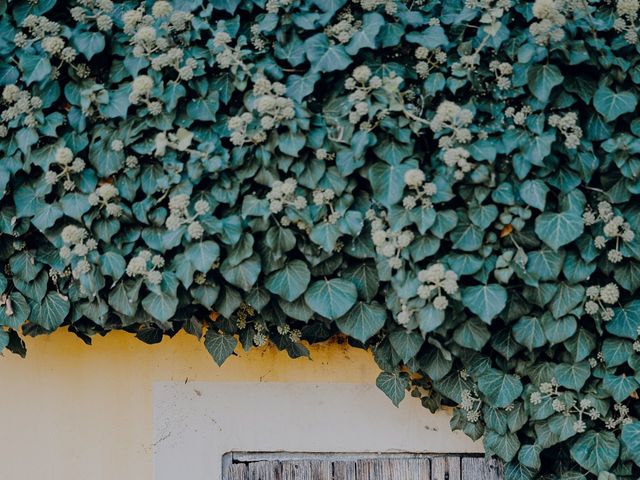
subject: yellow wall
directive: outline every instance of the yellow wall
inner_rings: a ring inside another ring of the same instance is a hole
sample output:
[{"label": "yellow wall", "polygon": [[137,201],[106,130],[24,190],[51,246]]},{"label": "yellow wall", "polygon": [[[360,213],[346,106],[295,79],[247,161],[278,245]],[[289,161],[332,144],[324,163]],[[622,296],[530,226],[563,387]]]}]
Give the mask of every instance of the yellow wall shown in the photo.
[{"label": "yellow wall", "polygon": [[[319,345],[312,348],[312,361],[305,359],[290,360],[286,353],[271,349],[260,349],[228,359],[222,368],[218,368],[204,348],[194,337],[182,333],[157,345],[146,345],[129,334],[114,331],[105,337],[95,337],[92,346],[88,346],[68,332],[59,332],[52,335],[27,339],[28,354],[26,360],[9,353],[0,358],[0,447],[3,459],[0,463],[0,479],[23,480],[66,479],[153,479],[152,441],[153,437],[152,386],[155,381],[202,381],[374,383],[378,370],[368,353],[335,343]],[[102,449],[82,447],[87,445],[101,445]],[[82,471],[92,465],[93,472]]]}]

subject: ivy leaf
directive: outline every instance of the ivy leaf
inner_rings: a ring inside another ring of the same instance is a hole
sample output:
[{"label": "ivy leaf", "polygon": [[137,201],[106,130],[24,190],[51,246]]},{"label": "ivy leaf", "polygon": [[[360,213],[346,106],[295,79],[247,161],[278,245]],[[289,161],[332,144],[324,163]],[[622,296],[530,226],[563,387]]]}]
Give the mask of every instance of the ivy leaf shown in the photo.
[{"label": "ivy leaf", "polygon": [[594,94],[593,103],[597,112],[604,116],[607,122],[612,122],[622,114],[627,113],[634,112],[637,105],[637,98],[632,92],[626,91],[617,93],[605,86],[601,86]]},{"label": "ivy leaf", "polygon": [[632,393],[636,391],[640,386],[637,380],[632,376],[628,376],[624,374],[620,375],[614,375],[609,373],[604,376],[602,387],[611,394],[616,403],[621,403],[630,397]]},{"label": "ivy leaf", "polygon": [[348,312],[356,302],[357,298],[357,291],[355,286],[352,282],[341,279],[332,279],[330,280],[321,280],[314,282],[306,292],[304,296],[305,301],[312,310],[322,316],[330,319],[335,320]]},{"label": "ivy leaf", "polygon": [[352,337],[361,342],[364,343],[376,334],[385,324],[387,317],[387,312],[385,308],[376,302],[368,303],[360,301],[345,315],[337,319],[336,324],[341,332]]},{"label": "ivy leaf", "polygon": [[507,462],[511,461],[517,454],[520,447],[520,442],[515,434],[507,431],[505,434],[500,434],[492,430],[488,430],[485,434],[484,441],[485,445],[493,452],[504,461]]},{"label": "ivy leaf", "polygon": [[640,422],[634,421],[623,426],[621,437],[622,444],[626,447],[626,450],[631,459],[640,467]]},{"label": "ivy leaf", "polygon": [[481,320],[488,324],[491,324],[492,319],[505,309],[508,296],[507,291],[501,286],[496,284],[468,287],[462,289],[462,304],[481,318]]},{"label": "ivy leaf", "polygon": [[418,353],[424,341],[421,335],[417,332],[405,330],[395,330],[389,335],[389,339],[393,348],[398,354],[405,364]]},{"label": "ivy leaf", "polygon": [[584,228],[583,219],[579,214],[571,212],[563,212],[561,213],[543,213],[536,219],[535,226],[535,232],[540,239],[551,248],[556,251],[561,247],[576,240],[583,232]]},{"label": "ivy leaf", "polygon": [[326,34],[319,33],[307,39],[304,43],[305,52],[308,59],[312,66],[314,72],[329,72],[343,70],[347,68],[353,61],[342,45],[331,45]]},{"label": "ivy leaf", "polygon": [[560,282],[556,293],[549,305],[549,308],[555,318],[560,318],[568,314],[584,300],[584,294],[585,290],[582,285],[571,285],[565,282]]},{"label": "ivy leaf", "polygon": [[10,337],[8,333],[3,329],[0,329],[0,355],[1,355],[4,349],[8,346],[10,341]]},{"label": "ivy leaf", "polygon": [[369,170],[368,176],[375,196],[378,201],[385,206],[389,207],[401,201],[404,195],[405,184],[404,181],[404,174],[415,166],[409,163],[402,163],[394,165],[390,165],[382,162],[372,164]]},{"label": "ivy leaf", "polygon": [[69,313],[70,309],[69,299],[57,292],[49,292],[41,302],[32,302],[31,309],[30,321],[40,326],[49,331],[53,331],[61,325]]},{"label": "ivy leaf", "polygon": [[236,265],[232,265],[226,260],[220,265],[220,272],[224,278],[226,280],[231,284],[240,288],[248,292],[255,284],[261,271],[262,266],[260,258],[256,253],[249,258]]},{"label": "ivy leaf", "polygon": [[312,94],[316,84],[320,78],[320,74],[309,72],[303,76],[297,75],[290,75],[287,79],[286,85],[287,89],[287,96],[300,104],[304,98]]},{"label": "ivy leaf", "polygon": [[101,33],[89,31],[85,32],[76,33],[71,37],[74,47],[85,56],[87,60],[91,60],[93,56],[103,51],[105,47],[105,37]]},{"label": "ivy leaf", "polygon": [[294,301],[304,293],[310,281],[311,275],[306,263],[300,260],[293,260],[285,265],[283,268],[269,275],[266,280],[265,287],[271,292],[276,294],[290,302]]},{"label": "ivy leaf", "polygon": [[39,82],[47,78],[51,72],[52,68],[47,55],[39,55],[28,53],[18,53],[20,67],[23,73],[23,80],[29,85],[35,82]]},{"label": "ivy leaf", "polygon": [[430,302],[426,306],[418,310],[417,315],[420,331],[424,334],[431,332],[435,330],[445,322],[445,314],[444,310],[438,310]]},{"label": "ivy leaf", "polygon": [[162,292],[159,293],[151,292],[143,299],[142,304],[144,310],[156,319],[164,322],[169,321],[175,314],[179,302],[177,296]]},{"label": "ivy leaf", "polygon": [[391,400],[396,407],[398,406],[400,402],[404,399],[406,390],[409,386],[409,375],[403,372],[389,372],[383,371],[377,376],[376,383],[377,387],[385,393]]},{"label": "ivy leaf", "polygon": [[205,335],[204,342],[206,348],[218,366],[222,366],[228,357],[232,355],[238,343],[234,336],[225,334],[221,334],[210,328]]},{"label": "ivy leaf", "polygon": [[529,88],[538,100],[545,103],[548,102],[549,98],[554,87],[558,86],[563,82],[564,78],[558,67],[552,64],[548,65],[533,65],[528,69],[527,78]]},{"label": "ivy leaf", "polygon": [[638,338],[638,329],[640,326],[640,300],[635,300],[622,307],[618,307],[614,309],[614,318],[605,324],[605,329],[610,333],[619,337],[628,338],[634,340]]},{"label": "ivy leaf", "polygon": [[546,344],[546,339],[542,325],[538,318],[531,316],[523,316],[515,323],[512,329],[513,338],[519,343],[531,351],[536,348],[540,348]]},{"label": "ivy leaf", "polygon": [[196,270],[205,273],[209,271],[213,263],[219,258],[220,250],[218,244],[213,241],[210,240],[206,241],[193,243],[186,248],[185,253],[186,258],[193,266]]},{"label": "ivy leaf", "polygon": [[588,362],[584,361],[572,364],[562,363],[557,365],[555,369],[555,374],[559,384],[563,387],[577,391],[580,391],[592,373]]},{"label": "ivy leaf", "polygon": [[112,281],[115,282],[120,279],[125,272],[126,266],[126,261],[119,253],[113,252],[107,252],[101,256],[100,269],[102,274],[112,277]]},{"label": "ivy leaf", "polygon": [[570,450],[571,457],[583,468],[596,475],[602,472],[609,471],[618,458],[620,447],[619,443],[614,433],[607,431],[600,431],[590,430],[580,435]]},{"label": "ivy leaf", "polygon": [[499,370],[493,369],[489,369],[479,376],[478,381],[478,389],[485,395],[492,406],[498,408],[503,408],[512,403],[520,396],[523,390],[523,386],[520,380],[517,376],[505,373]]},{"label": "ivy leaf", "polygon": [[535,179],[537,180],[526,180],[520,185],[519,192],[522,199],[529,205],[539,210],[544,211],[546,200],[546,196],[549,190],[548,187],[544,181]]},{"label": "ivy leaf", "polygon": [[362,28],[355,32],[345,49],[349,55],[356,55],[361,49],[365,48],[376,49],[376,38],[385,22],[384,18],[379,14],[374,12],[364,14],[362,22]]},{"label": "ivy leaf", "polygon": [[19,329],[25,321],[29,318],[30,312],[30,307],[23,295],[17,292],[13,292],[8,295],[10,302],[11,309],[7,309],[8,305],[0,306],[0,325],[6,326],[13,329]]}]

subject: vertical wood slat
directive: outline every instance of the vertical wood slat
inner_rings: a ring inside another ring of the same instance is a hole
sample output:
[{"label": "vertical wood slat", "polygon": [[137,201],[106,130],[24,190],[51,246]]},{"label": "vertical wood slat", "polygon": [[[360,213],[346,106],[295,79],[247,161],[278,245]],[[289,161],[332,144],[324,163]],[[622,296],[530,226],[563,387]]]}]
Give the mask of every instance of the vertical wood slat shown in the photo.
[{"label": "vertical wood slat", "polygon": [[461,460],[459,456],[438,456],[431,459],[431,480],[461,480]]},{"label": "vertical wood slat", "polygon": [[462,457],[462,480],[501,480],[504,478],[502,462],[494,458],[488,459],[480,457]]},{"label": "vertical wood slat", "polygon": [[375,470],[375,465],[377,461],[373,459],[363,459],[356,462],[356,480],[374,480]]},{"label": "vertical wood slat", "polygon": [[282,463],[275,461],[259,461],[257,462],[252,462],[248,464],[248,480],[282,480]]},{"label": "vertical wood slat", "polygon": [[431,468],[429,459],[425,458],[405,459],[395,459],[391,458],[387,460],[389,470],[387,476],[382,476],[383,479],[396,480],[431,480]]},{"label": "vertical wood slat", "polygon": [[318,460],[311,462],[311,480],[333,480],[333,466],[331,460]]},{"label": "vertical wood slat", "polygon": [[333,463],[333,480],[356,480],[356,461],[337,461]]},{"label": "vertical wood slat", "polygon": [[248,469],[247,465],[243,463],[233,464],[229,465],[228,470],[227,468],[226,474],[223,480],[248,480]]}]

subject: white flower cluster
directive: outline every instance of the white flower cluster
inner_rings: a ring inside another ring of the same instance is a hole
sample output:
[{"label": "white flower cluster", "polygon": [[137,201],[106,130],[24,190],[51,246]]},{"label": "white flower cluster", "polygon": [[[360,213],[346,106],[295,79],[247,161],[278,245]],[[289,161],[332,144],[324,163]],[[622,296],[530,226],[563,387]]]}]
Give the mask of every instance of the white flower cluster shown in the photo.
[{"label": "white flower cluster", "polygon": [[170,213],[166,220],[166,225],[169,230],[173,231],[177,230],[181,226],[187,224],[187,231],[191,239],[196,240],[200,240],[205,232],[204,228],[197,218],[209,212],[210,206],[208,202],[202,199],[197,201],[194,206],[195,213],[191,215],[188,210],[190,202],[190,197],[185,194],[179,194],[174,196],[170,197],[169,204],[169,209]]},{"label": "white flower cluster", "polygon": [[605,321],[609,321],[613,318],[614,312],[612,308],[605,305],[612,305],[618,302],[619,296],[620,294],[618,286],[614,283],[610,283],[602,287],[598,286],[591,286],[587,288],[586,293],[587,300],[584,306],[586,313],[594,317],[598,315]]},{"label": "white flower cluster", "polygon": [[372,11],[377,9],[380,7],[384,7],[385,12],[389,15],[395,15],[398,10],[398,5],[397,0],[353,0],[353,3],[359,3],[363,10],[368,11]]},{"label": "white flower cluster", "polygon": [[105,183],[97,188],[94,192],[89,195],[88,200],[89,204],[93,206],[99,206],[100,209],[104,208],[108,216],[118,217],[122,215],[122,207],[113,201],[118,197],[119,193],[118,189],[113,185],[109,183]]},{"label": "white flower cluster", "polygon": [[614,412],[616,412],[617,416],[608,418],[605,422],[605,427],[610,430],[615,430],[615,429],[633,422],[633,418],[629,416],[630,411],[628,406],[619,403],[613,405]]},{"label": "white flower cluster", "polygon": [[330,214],[324,219],[331,224],[335,224],[344,215],[340,212],[335,210],[332,202],[335,198],[336,195],[334,190],[330,189],[317,189],[313,191],[313,201],[314,205],[319,206],[325,205],[329,207]]},{"label": "white flower cluster", "polygon": [[216,64],[222,69],[229,69],[235,74],[239,69],[246,72],[249,70],[249,66],[245,63],[243,57],[249,52],[243,49],[244,45],[244,41],[239,40],[235,46],[231,46],[232,40],[231,36],[225,30],[219,30],[214,34],[213,44],[214,48],[213,50],[216,55]]},{"label": "white flower cluster", "polygon": [[[640,353],[640,338],[636,339],[633,344],[633,349],[636,353]],[[639,337],[640,337],[640,327],[638,327],[636,332],[638,336]]]},{"label": "white flower cluster", "polygon": [[588,299],[585,305],[585,312],[594,317],[598,315],[605,321],[608,321],[612,319],[614,315],[614,310],[610,307],[606,307],[605,304],[614,304],[618,301],[619,295],[619,290],[617,285],[613,283],[610,283],[603,287],[591,286],[587,289],[586,295]]},{"label": "white flower cluster", "polygon": [[447,270],[442,263],[436,263],[423,270],[419,271],[418,275],[418,279],[421,283],[417,291],[419,297],[426,300],[431,300],[434,308],[438,310],[444,310],[448,307],[449,302],[445,294],[451,296],[458,292],[457,274],[451,270]]},{"label": "white flower cluster", "polygon": [[610,203],[605,201],[600,201],[597,207],[597,213],[591,210],[585,211],[583,215],[584,224],[588,226],[594,225],[601,222],[604,223],[603,232],[604,235],[598,235],[594,240],[595,247],[600,250],[604,248],[609,240],[614,240],[615,244],[614,248],[608,251],[607,256],[608,260],[613,263],[619,263],[623,258],[620,248],[620,241],[626,242],[630,242],[634,240],[635,234],[630,225],[621,215],[616,215]]},{"label": "white flower cluster", "polygon": [[127,275],[131,277],[142,277],[152,285],[159,285],[162,281],[162,272],[158,270],[164,266],[165,262],[164,258],[159,255],[153,255],[149,250],[142,250],[135,257],[131,258],[126,268]]},{"label": "white flower cluster", "polygon": [[489,69],[496,77],[496,85],[499,90],[507,90],[511,88],[511,77],[513,73],[513,68],[511,64],[506,62],[491,61],[489,65]]},{"label": "white flower cluster", "polygon": [[161,101],[151,99],[151,93],[154,87],[154,81],[149,75],[140,75],[135,77],[131,84],[131,91],[129,95],[129,101],[135,105],[142,104],[146,105],[150,114],[155,116],[163,112],[163,105]]},{"label": "white flower cluster", "polygon": [[461,393],[461,397],[462,401],[459,406],[459,408],[466,412],[466,420],[472,423],[477,422],[480,418],[481,414],[480,410],[482,405],[482,402],[475,392],[471,392],[471,391],[467,389],[463,389]]},{"label": "white flower cluster", "polygon": [[97,242],[93,239],[89,237],[86,229],[71,225],[64,227],[60,234],[64,245],[60,250],[60,257],[68,263],[75,257],[79,259],[76,263],[72,271],[72,277],[78,279],[80,275],[88,273],[91,269],[91,265],[86,257],[89,253],[97,248]]},{"label": "white flower cluster", "polygon": [[48,36],[60,34],[62,28],[60,24],[50,20],[43,16],[39,16],[30,14],[22,22],[21,27],[28,30],[28,36],[22,32],[17,33],[14,38],[14,43],[19,47],[25,47],[29,41],[29,37],[36,40],[41,40]]},{"label": "white flower cluster", "polygon": [[345,44],[349,42],[354,34],[361,28],[362,22],[356,19],[350,11],[346,10],[336,16],[337,23],[330,25],[325,29],[325,33],[331,38],[333,38],[340,43]]},{"label": "white flower cluster", "polygon": [[52,170],[48,170],[45,175],[45,180],[47,184],[54,185],[61,179],[63,179],[63,188],[68,191],[74,190],[76,185],[71,175],[79,173],[83,171],[85,167],[85,162],[81,158],[75,157],[72,151],[67,147],[62,147],[57,149],[54,162],[51,166],[55,165],[62,170],[57,173]]},{"label": "white flower cluster", "polygon": [[268,338],[268,331],[266,327],[263,323],[259,322],[254,322],[254,328],[256,332],[253,337],[253,342],[256,347],[261,347],[267,344]]},{"label": "white flower cluster", "polygon": [[[348,99],[352,104],[351,112],[349,114],[349,122],[354,125],[360,123],[364,117],[368,118],[369,114],[370,106],[368,99],[372,91],[382,87],[384,81],[378,76],[373,76],[369,67],[365,65],[357,66],[353,71],[352,75],[345,80],[345,87],[350,92]],[[368,122],[364,122],[364,129],[361,124],[361,129],[366,130],[372,129]]]},{"label": "white flower cluster", "polygon": [[505,117],[511,119],[514,125],[509,125],[509,128],[513,128],[516,126],[522,126],[526,125],[526,120],[528,116],[533,112],[530,106],[523,106],[518,110],[510,106],[505,109]]},{"label": "white flower cluster", "polygon": [[[8,106],[2,108],[0,115],[0,120],[5,123],[13,122],[13,126],[19,126],[20,120],[23,126],[30,128],[36,127],[38,124],[37,116],[43,105],[42,99],[37,96],[32,96],[28,91],[24,90],[13,84],[4,86],[2,93],[2,103]],[[5,124],[0,124],[0,138],[5,137],[8,133],[8,128]]]},{"label": "white flower cluster", "polygon": [[415,57],[418,61],[415,67],[416,72],[420,78],[425,78],[435,69],[446,63],[448,54],[439,48],[432,50],[428,49],[425,47],[420,46],[414,52]]},{"label": "white flower cluster", "polygon": [[561,413],[566,415],[577,414],[578,418],[572,426],[575,433],[583,433],[587,427],[584,417],[588,417],[591,420],[596,420],[600,418],[600,414],[593,406],[591,400],[585,398],[579,401],[574,400],[568,405],[558,398],[561,393],[559,389],[559,384],[555,378],[552,378],[550,382],[544,382],[539,387],[539,391],[533,392],[530,396],[530,402],[534,405],[540,405],[544,399],[552,399],[552,407],[555,412]]},{"label": "white flower cluster", "polygon": [[114,3],[110,0],[79,0],[79,5],[71,9],[72,18],[77,22],[82,23],[86,23],[93,20],[100,31],[107,31],[111,29],[113,25],[113,21],[110,15],[114,9]]},{"label": "white flower cluster", "polygon": [[551,42],[557,42],[563,39],[565,35],[563,28],[567,20],[565,15],[564,8],[566,2],[562,0],[535,0],[532,9],[533,15],[539,20],[530,25],[529,30],[535,41],[541,45],[545,45]]},{"label": "white flower cluster", "polygon": [[291,6],[294,2],[294,0],[267,0],[265,8],[268,13],[273,13],[277,14],[282,9],[286,9]]},{"label": "white flower cluster", "polygon": [[437,188],[434,183],[425,181],[425,175],[423,171],[419,169],[412,169],[405,172],[404,179],[405,185],[415,192],[414,194],[405,196],[403,199],[403,207],[408,210],[419,206],[423,208],[432,208],[431,197],[437,193]]},{"label": "white flower cluster", "polygon": [[188,130],[182,127],[180,127],[175,133],[171,132],[161,132],[156,135],[155,140],[155,148],[154,155],[157,157],[165,156],[167,148],[182,152],[187,152],[194,155],[200,156],[204,155],[203,153],[190,148],[191,144],[193,140],[194,134]]},{"label": "white flower cluster", "polygon": [[640,10],[640,2],[637,0],[617,0],[616,5],[616,12],[618,16],[614,22],[614,27],[616,31],[623,33],[626,41],[631,44],[634,44],[638,42],[637,24],[636,23],[638,19],[638,13]]},{"label": "white flower cluster", "polygon": [[438,107],[434,116],[429,125],[434,133],[446,132],[439,139],[439,146],[444,149],[444,153],[443,157],[445,165],[455,168],[454,176],[457,180],[461,180],[465,174],[469,172],[473,169],[474,165],[469,159],[471,154],[467,149],[461,146],[470,142],[472,138],[472,134],[469,128],[473,120],[474,116],[472,111],[461,107],[450,101],[445,100]]},{"label": "white flower cluster", "polygon": [[483,28],[488,35],[493,36],[497,33],[501,25],[499,21],[502,17],[512,6],[511,0],[466,0],[465,5],[467,8],[474,9],[478,9],[482,11],[480,22],[485,25]]},{"label": "white flower cluster", "polygon": [[297,181],[293,178],[289,178],[284,181],[277,180],[272,183],[271,190],[267,195],[267,199],[269,200],[269,208],[271,213],[276,214],[282,212],[285,207],[289,206],[299,210],[307,207],[307,201],[305,197],[300,195],[296,195]]},{"label": "white flower cluster", "polygon": [[382,217],[378,217],[373,210],[369,210],[366,215],[371,224],[371,237],[377,253],[388,259],[389,266],[393,269],[398,269],[402,267],[401,252],[409,246],[414,239],[415,235],[409,230],[405,230],[395,231],[388,227],[386,220],[386,212],[382,212]]},{"label": "white flower cluster", "polygon": [[576,149],[580,144],[583,133],[582,129],[578,124],[578,115],[574,112],[569,112],[561,116],[561,115],[554,114],[550,116],[548,121],[550,126],[557,128],[564,137],[564,145],[570,149]]},{"label": "white flower cluster", "polygon": [[278,325],[277,330],[280,335],[287,336],[289,340],[295,343],[299,342],[301,338],[302,334],[300,330],[296,329],[292,329],[287,323],[283,325]]}]

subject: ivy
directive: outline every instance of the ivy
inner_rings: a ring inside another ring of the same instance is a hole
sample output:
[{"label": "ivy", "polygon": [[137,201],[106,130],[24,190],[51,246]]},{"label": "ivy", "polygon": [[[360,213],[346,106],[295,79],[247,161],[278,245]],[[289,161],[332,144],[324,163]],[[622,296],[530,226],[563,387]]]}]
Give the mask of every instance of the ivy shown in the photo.
[{"label": "ivy", "polygon": [[640,125],[635,117],[639,95],[638,6],[633,2],[480,1],[320,0],[220,1],[38,0],[0,3],[0,264],[0,350],[24,355],[23,337],[68,328],[83,338],[121,328],[152,344],[183,330],[199,339],[219,366],[237,351],[270,343],[296,357],[308,355],[307,345],[342,333],[353,346],[370,349],[382,372],[376,382],[397,406],[409,391],[428,408],[455,407],[451,423],[503,460],[507,479],[560,478],[634,479],[639,477],[640,288]]}]

